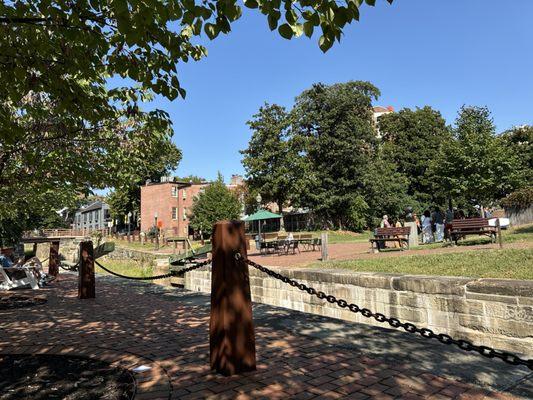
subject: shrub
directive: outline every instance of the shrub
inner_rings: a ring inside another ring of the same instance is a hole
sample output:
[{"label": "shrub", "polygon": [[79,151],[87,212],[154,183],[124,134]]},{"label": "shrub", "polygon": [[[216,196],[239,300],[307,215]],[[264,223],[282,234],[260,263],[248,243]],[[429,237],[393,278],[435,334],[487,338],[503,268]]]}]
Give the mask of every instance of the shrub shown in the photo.
[{"label": "shrub", "polygon": [[510,194],[505,198],[501,201],[501,205],[506,208],[523,209],[527,208],[533,204],[533,186],[529,186],[518,190]]}]

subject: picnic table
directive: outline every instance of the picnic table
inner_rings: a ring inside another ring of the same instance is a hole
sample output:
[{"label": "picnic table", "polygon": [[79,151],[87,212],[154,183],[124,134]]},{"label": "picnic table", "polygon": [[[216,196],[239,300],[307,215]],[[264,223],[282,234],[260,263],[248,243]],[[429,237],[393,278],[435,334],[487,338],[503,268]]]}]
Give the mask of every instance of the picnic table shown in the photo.
[{"label": "picnic table", "polygon": [[315,237],[311,234],[294,234],[290,239],[288,234],[281,234],[271,233],[262,235],[261,240],[257,241],[260,253],[265,254],[269,254],[276,253],[280,255],[283,254],[287,254],[292,251],[293,255],[301,249],[304,251],[314,251],[321,247],[321,239]]}]

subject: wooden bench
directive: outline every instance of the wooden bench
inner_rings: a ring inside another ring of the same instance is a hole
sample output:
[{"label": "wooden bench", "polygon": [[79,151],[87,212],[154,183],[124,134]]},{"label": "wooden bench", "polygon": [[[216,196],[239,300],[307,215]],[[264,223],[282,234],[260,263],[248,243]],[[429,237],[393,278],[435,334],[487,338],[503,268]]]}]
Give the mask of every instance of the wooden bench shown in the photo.
[{"label": "wooden bench", "polygon": [[481,235],[490,236],[491,242],[495,243],[496,239],[497,228],[489,225],[489,220],[486,218],[469,218],[467,219],[454,219],[452,222],[452,226],[450,231],[451,239],[457,244],[459,239],[463,238],[469,235]]},{"label": "wooden bench", "polygon": [[379,251],[384,248],[386,242],[398,242],[400,250],[409,249],[409,237],[411,229],[410,227],[390,227],[388,228],[376,228],[374,233],[374,237],[369,240],[371,244],[371,251],[374,252]]}]

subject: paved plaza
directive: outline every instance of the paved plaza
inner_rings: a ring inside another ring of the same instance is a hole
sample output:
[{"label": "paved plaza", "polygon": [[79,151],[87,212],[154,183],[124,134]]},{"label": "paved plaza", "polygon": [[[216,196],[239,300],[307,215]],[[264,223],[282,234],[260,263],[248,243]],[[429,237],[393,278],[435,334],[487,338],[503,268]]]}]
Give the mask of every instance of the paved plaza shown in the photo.
[{"label": "paved plaza", "polygon": [[0,312],[0,354],[37,353],[81,355],[104,360],[129,368],[148,366],[149,370],[136,374],[137,390],[136,399],[435,399],[508,399],[533,398],[533,372],[523,367],[511,367],[497,360],[488,360],[444,345],[400,332],[341,321],[259,304],[254,304],[254,320],[256,329],[257,371],[231,377],[213,374],[209,367],[209,296],[174,288],[97,276],[97,299],[77,300],[77,275],[63,274],[51,286],[38,292],[18,291],[46,297],[47,302],[43,305]]}]

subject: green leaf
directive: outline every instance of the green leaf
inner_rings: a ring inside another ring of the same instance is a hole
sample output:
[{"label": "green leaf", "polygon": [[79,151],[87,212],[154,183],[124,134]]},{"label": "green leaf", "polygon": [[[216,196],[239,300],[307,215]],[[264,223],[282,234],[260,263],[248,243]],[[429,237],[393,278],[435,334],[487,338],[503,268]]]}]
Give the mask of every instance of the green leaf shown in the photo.
[{"label": "green leaf", "polygon": [[212,40],[217,37],[219,32],[217,28],[214,24],[208,23],[204,26],[204,30],[208,37]]},{"label": "green leaf", "polygon": [[307,37],[311,38],[313,34],[314,26],[312,22],[310,21],[308,21],[303,24],[303,27],[304,33]]},{"label": "green leaf", "polygon": [[253,9],[258,8],[258,4],[257,0],[245,0],[244,3],[246,7]]},{"label": "green leaf", "polygon": [[333,43],[333,41],[323,35],[322,35],[319,40],[319,46],[321,50],[325,53],[326,52],[332,47]]},{"label": "green leaf", "polygon": [[289,25],[285,23],[286,24],[282,24],[278,29],[279,34],[284,38],[290,40],[293,36],[294,33],[292,27]]},{"label": "green leaf", "polygon": [[269,14],[267,18],[270,30],[272,31],[276,29],[278,24],[279,16],[278,17],[274,14]]}]

